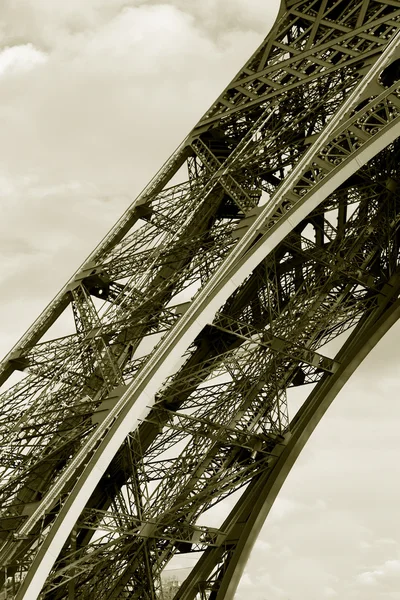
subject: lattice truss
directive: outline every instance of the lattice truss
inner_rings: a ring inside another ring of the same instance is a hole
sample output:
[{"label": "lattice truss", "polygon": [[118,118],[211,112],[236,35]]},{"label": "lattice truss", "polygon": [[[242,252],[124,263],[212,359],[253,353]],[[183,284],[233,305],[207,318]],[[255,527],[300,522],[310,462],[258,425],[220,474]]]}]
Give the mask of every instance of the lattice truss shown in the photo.
[{"label": "lattice truss", "polygon": [[[4,390],[0,398],[0,545],[2,598],[16,596],[56,517],[92,454],[71,474],[71,461],[96,433],[112,407],[138,375],[163,338],[172,329],[264,208],[271,205],[270,216],[259,235],[276,226],[288,211],[363,146],[400,120],[399,62],[394,60],[366,89],[322,145],[281,202],[274,205],[276,193],[303,156],[317,141],[396,35],[400,26],[400,0],[309,0],[284,4],[274,28],[253,56],[125,215],[2,363],[0,372]],[[305,218],[257,267],[189,346],[178,370],[159,389],[154,407],[116,453],[76,523],[43,588],[41,599],[163,599],[161,574],[175,554],[191,552],[200,559],[176,599],[215,598],[234,544],[235,509],[218,529],[203,524],[210,509],[237,490],[247,491],[273,466],[290,431],[286,394],[289,387],[320,383],[337,371],[340,361],[324,353],[324,346],[345,332],[349,333],[386,298],[388,303],[397,297],[400,234],[399,145],[396,141],[362,167]]]}]

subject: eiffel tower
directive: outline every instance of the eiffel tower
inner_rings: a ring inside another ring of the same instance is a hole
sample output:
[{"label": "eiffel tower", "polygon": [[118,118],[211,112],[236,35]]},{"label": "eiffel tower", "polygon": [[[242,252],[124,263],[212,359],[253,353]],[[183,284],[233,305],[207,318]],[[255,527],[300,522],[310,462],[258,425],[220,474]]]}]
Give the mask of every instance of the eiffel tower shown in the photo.
[{"label": "eiffel tower", "polygon": [[[366,355],[400,316],[400,165],[400,0],[282,0],[277,19],[266,39],[132,205],[1,363],[0,457],[0,598],[41,599],[152,600],[164,598],[162,574],[175,555],[189,555],[197,561],[174,595],[176,600],[232,600],[253,544],[288,473],[327,408]],[[287,414],[287,389],[309,384],[310,392],[296,415]],[[235,492],[235,505],[218,528],[209,525],[213,508]],[[60,338],[53,334],[58,326],[71,332]],[[324,348],[335,339],[334,358]]]}]

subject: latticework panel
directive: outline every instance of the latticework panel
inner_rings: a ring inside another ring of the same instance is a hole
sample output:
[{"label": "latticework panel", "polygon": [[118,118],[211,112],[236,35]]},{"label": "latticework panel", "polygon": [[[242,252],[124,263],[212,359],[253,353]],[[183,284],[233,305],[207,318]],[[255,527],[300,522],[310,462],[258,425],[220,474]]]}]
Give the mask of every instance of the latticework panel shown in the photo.
[{"label": "latticework panel", "polygon": [[[395,304],[399,289],[399,212],[398,179],[400,100],[396,54],[400,14],[400,0],[312,0],[286,3],[269,36],[156,177],[2,363],[0,373],[5,388],[0,398],[0,506],[0,552],[4,595],[31,598],[40,564],[50,568],[41,598],[163,598],[161,573],[176,553],[198,553],[199,561],[176,598],[225,598],[226,574],[237,549],[237,523],[258,485],[272,472],[293,430],[285,397],[289,386],[322,385],[342,369],[341,358],[324,354],[324,346],[345,332],[356,337]],[[209,510],[240,489],[244,492],[231,516],[218,528],[203,525]],[[184,353],[174,353],[173,341],[202,303],[212,305],[193,336],[186,335]],[[113,453],[98,463],[96,458],[121,421],[131,431]],[[140,418],[127,423],[134,390],[143,391]],[[152,366],[167,343],[171,349],[165,378]],[[87,490],[83,512],[68,509],[82,490]],[[64,534],[57,533],[68,510],[75,522]],[[266,243],[266,249],[242,277],[237,274]],[[217,306],[211,303],[229,279],[230,291]],[[144,390],[146,380],[161,381],[154,394]],[[55,557],[47,550],[55,535],[61,542]],[[182,182],[168,187],[169,180],[186,167]],[[67,333],[64,337],[51,337],[53,324]],[[4,383],[15,370],[19,373],[17,384]],[[98,473],[88,484],[90,468]]]}]

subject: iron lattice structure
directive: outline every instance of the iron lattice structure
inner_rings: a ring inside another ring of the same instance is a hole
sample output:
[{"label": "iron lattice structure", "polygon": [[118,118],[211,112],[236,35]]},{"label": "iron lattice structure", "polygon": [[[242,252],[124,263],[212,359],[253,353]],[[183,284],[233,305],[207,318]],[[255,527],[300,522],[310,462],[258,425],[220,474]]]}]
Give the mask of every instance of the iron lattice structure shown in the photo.
[{"label": "iron lattice structure", "polygon": [[[161,574],[176,553],[190,553],[199,559],[175,595],[176,600],[232,599],[250,549],[286,476],[319,419],[358,364],[400,315],[399,225],[400,219],[399,174],[400,132],[399,50],[400,0],[284,0],[270,34],[157,175],[1,364],[1,407],[0,518],[1,598],[30,599],[163,599]],[[217,529],[206,524],[212,507],[240,489],[235,506]],[[313,384],[308,399],[290,420],[285,399],[288,388]],[[336,355],[324,350],[335,339]],[[14,384],[5,383],[14,371]]]}]

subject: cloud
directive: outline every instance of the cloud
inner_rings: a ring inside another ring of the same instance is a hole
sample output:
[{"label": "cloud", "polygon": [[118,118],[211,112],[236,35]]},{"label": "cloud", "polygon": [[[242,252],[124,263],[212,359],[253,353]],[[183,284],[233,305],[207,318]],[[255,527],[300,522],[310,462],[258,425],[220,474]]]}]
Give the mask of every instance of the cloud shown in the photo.
[{"label": "cloud", "polygon": [[391,584],[397,582],[397,587],[400,583],[400,560],[394,559],[386,561],[381,565],[372,570],[363,572],[356,576],[356,581],[361,584],[368,586],[384,585],[388,583]]},{"label": "cloud", "polygon": [[256,573],[256,574],[245,571],[241,579],[235,596],[235,600],[245,600],[251,594],[252,600],[264,600],[266,597],[270,600],[280,600],[283,598],[287,598],[285,591],[274,583],[273,578],[269,572]]},{"label": "cloud", "polygon": [[271,551],[272,547],[272,545],[259,537],[256,541],[253,548],[253,551],[258,553],[259,552],[267,552]]},{"label": "cloud", "polygon": [[374,571],[367,571],[362,573],[358,575],[356,579],[358,583],[369,586],[370,585],[376,585],[377,583],[377,576],[381,575],[383,571],[379,571],[378,570]]},{"label": "cloud", "polygon": [[309,502],[305,502],[295,497],[291,497],[287,494],[281,493],[277,497],[271,509],[268,519],[269,523],[274,524],[288,518],[296,519],[296,515],[300,513],[303,514],[308,513],[314,516],[327,508],[326,502],[320,498],[316,498]]},{"label": "cloud", "polygon": [[263,36],[267,33],[268,29],[275,19],[279,3],[275,2],[266,3],[262,0],[253,0],[250,2],[243,2],[243,0],[220,0],[216,3],[215,0],[203,0],[201,3],[196,0],[168,0],[165,4],[173,5],[193,16],[200,27],[215,39],[219,38],[222,31],[244,31],[248,30],[260,32]]},{"label": "cloud", "polygon": [[252,579],[248,573],[246,571],[241,578],[240,582],[239,587],[242,588],[254,587],[254,583]]},{"label": "cloud", "polygon": [[[0,101],[2,161],[0,167],[0,201],[2,205],[0,256],[3,266],[0,276],[3,290],[0,329],[4,334],[0,346],[0,351],[6,352],[12,338],[15,342],[37,315],[38,308],[47,304],[207,109],[230,79],[262,40],[260,21],[264,20],[263,34],[268,28],[270,9],[263,11],[258,23],[245,17],[251,10],[244,1],[237,1],[236,26],[228,15],[228,4],[210,3],[207,10],[197,7],[196,3],[146,2],[115,0],[72,0],[57,7],[49,0],[5,0],[0,7],[0,29],[4,46],[0,51],[0,74],[7,78]],[[214,30],[208,20],[214,15],[219,24]]]},{"label": "cloud", "polygon": [[327,598],[334,598],[338,596],[338,592],[334,589],[331,587],[325,587],[323,591],[323,596]]},{"label": "cloud", "polygon": [[[7,140],[7,151],[0,174],[14,180],[18,177],[36,177],[38,182],[47,185],[71,180],[86,181],[106,189],[107,193],[128,193],[134,196],[212,102],[242,63],[261,41],[259,33],[249,30],[221,30],[218,44],[205,34],[192,14],[168,4],[129,6],[114,11],[108,19],[102,2],[83,10],[81,17],[85,24],[78,33],[71,33],[69,23],[70,11],[50,11],[48,1],[33,7],[32,2],[16,2],[13,16],[30,15],[32,34],[37,40],[37,47],[49,46],[47,63],[33,76],[25,73],[9,83],[0,105],[0,110],[8,112],[1,139]],[[22,46],[14,46],[2,51],[20,57],[22,47],[37,58],[45,55],[30,42]],[[64,34],[46,45],[46,32],[63,28]],[[22,29],[12,21],[16,37],[28,37],[28,23]]]},{"label": "cloud", "polygon": [[9,74],[26,71],[44,63],[47,61],[47,55],[42,51],[34,47],[32,43],[27,43],[27,44],[15,46],[7,47],[0,51],[0,77]]}]

